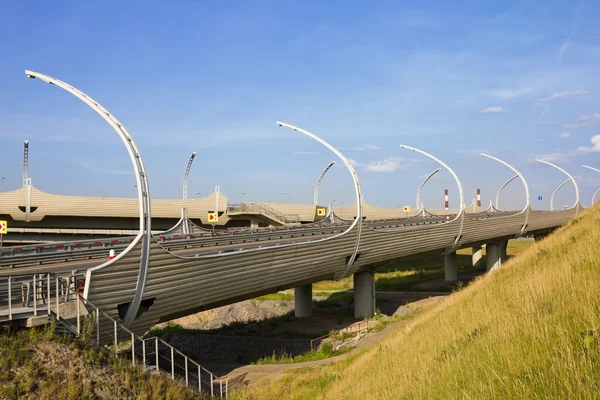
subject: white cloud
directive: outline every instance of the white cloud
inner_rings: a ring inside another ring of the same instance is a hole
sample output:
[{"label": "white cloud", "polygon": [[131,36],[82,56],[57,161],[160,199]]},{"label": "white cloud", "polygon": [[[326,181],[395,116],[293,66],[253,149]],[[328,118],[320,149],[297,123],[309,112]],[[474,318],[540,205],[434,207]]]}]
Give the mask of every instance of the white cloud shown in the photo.
[{"label": "white cloud", "polygon": [[569,132],[564,132],[560,133],[559,137],[562,138],[569,138],[571,137],[571,133]]},{"label": "white cloud", "polygon": [[598,134],[593,136],[590,140],[592,146],[581,146],[574,150],[566,152],[557,152],[540,155],[537,155],[529,161],[535,161],[535,159],[539,159],[551,162],[562,163],[568,163],[571,158],[587,153],[600,153],[600,134]]},{"label": "white cloud", "polygon": [[531,87],[523,87],[525,88],[511,89],[500,89],[494,90],[487,92],[492,96],[500,99],[509,100],[515,98],[521,97],[529,94],[535,91],[535,89]]},{"label": "white cloud", "polygon": [[598,135],[595,135],[590,139],[592,146],[582,147],[584,146],[577,148],[577,152],[583,153],[600,152],[600,134],[596,134]]},{"label": "white cloud", "polygon": [[382,160],[369,163],[364,170],[371,172],[382,172],[386,173],[393,172],[397,170],[406,170],[412,164],[412,160],[404,158],[399,158],[391,156]]},{"label": "white cloud", "polygon": [[591,126],[600,123],[600,113],[594,113],[592,114],[579,116],[579,117],[575,123],[567,124],[564,125],[565,128],[578,128]]},{"label": "white cloud", "polygon": [[563,99],[577,96],[590,93],[590,91],[584,90],[575,90],[571,91],[566,91],[554,93],[548,97],[544,98],[537,99],[533,105],[538,106],[543,105],[551,101],[559,99]]},{"label": "white cloud", "polygon": [[480,113],[502,113],[506,111],[506,109],[500,106],[494,106],[490,107],[480,110]]}]

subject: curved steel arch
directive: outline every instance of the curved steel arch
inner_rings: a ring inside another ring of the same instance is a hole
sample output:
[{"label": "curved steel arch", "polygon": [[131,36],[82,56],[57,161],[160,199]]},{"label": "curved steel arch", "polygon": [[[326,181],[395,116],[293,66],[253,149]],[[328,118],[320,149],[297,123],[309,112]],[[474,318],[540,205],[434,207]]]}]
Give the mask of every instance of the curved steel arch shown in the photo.
[{"label": "curved steel arch", "polygon": [[187,164],[186,170],[184,175],[183,184],[183,200],[187,200],[188,190],[188,179],[191,167],[194,159],[196,155],[196,152],[192,152]]},{"label": "curved steel arch", "polygon": [[[583,167],[600,173],[600,169],[595,168],[590,166],[584,165],[581,166]],[[600,189],[599,189],[593,194],[592,199],[592,207],[593,205],[594,204],[596,195],[600,192]]]},{"label": "curved steel arch", "polygon": [[[259,252],[276,248],[282,248],[294,246],[300,246],[329,241],[343,236],[350,232],[357,224],[362,221],[362,193],[358,179],[356,174],[350,163],[344,155],[335,148],[317,136],[300,128],[287,124],[281,122],[277,122],[278,125],[284,127],[300,132],[316,140],[331,150],[342,159],[350,171],[354,181],[357,198],[357,217],[349,227],[341,233],[323,238],[293,243],[265,246],[260,248],[242,249],[223,253],[200,255],[185,256],[174,253],[165,248],[162,249],[174,257],[181,259],[204,259],[226,257],[236,255],[243,253]],[[357,238],[354,250],[348,261],[347,266],[342,276],[345,275],[356,259],[360,242],[360,236],[362,228],[362,223],[358,225],[358,231]]]},{"label": "curved steel arch", "polygon": [[355,192],[357,203],[357,214],[356,218],[350,226],[347,231],[351,230],[358,224],[357,236],[355,246],[353,253],[348,260],[345,271],[341,276],[345,276],[356,259],[360,243],[360,238],[362,230],[362,204],[363,198],[359,180],[355,171],[351,163],[340,151],[330,144],[316,135],[303,129],[281,122],[277,122],[278,126],[286,127],[304,134],[314,139],[326,147],[339,157],[344,163],[350,172],[355,188]]},{"label": "curved steel arch", "polygon": [[420,201],[420,196],[423,188],[427,181],[431,178],[442,169],[438,168],[432,172],[423,180],[418,189],[416,195],[416,205],[417,209],[422,209],[423,205]]},{"label": "curved steel arch", "polygon": [[314,191],[314,205],[317,206],[318,204],[318,194],[321,183],[325,175],[328,171],[335,163],[335,161],[331,161],[325,168],[320,175],[317,181]]},{"label": "curved steel arch", "polygon": [[417,152],[426,156],[435,161],[441,165],[449,171],[455,180],[459,189],[460,211],[456,217],[451,221],[455,221],[459,218],[461,219],[459,231],[452,249],[453,250],[457,247],[462,235],[463,228],[464,224],[464,197],[462,185],[458,177],[455,173],[449,166],[439,159],[430,154],[416,148],[404,145],[400,145],[400,148],[403,148]]},{"label": "curved steel arch", "polygon": [[[505,166],[509,168],[520,178],[523,183],[525,188],[526,204],[523,210],[519,213],[517,215],[525,213],[525,220],[519,235],[523,235],[528,224],[528,220],[530,208],[530,194],[528,185],[523,175],[515,168],[509,164],[502,160],[496,157],[489,155],[481,153],[481,156],[495,161],[500,163]],[[514,177],[506,182],[500,190],[510,182]],[[497,199],[498,202],[498,196]]]},{"label": "curved steel arch", "polygon": [[142,249],[140,259],[140,265],[134,297],[126,313],[123,323],[127,328],[131,325],[138,311],[144,291],[150,257],[151,219],[150,196],[147,175],[141,155],[132,137],[123,125],[118,120],[96,101],[71,85],[52,77],[32,71],[25,70],[27,77],[34,79],[36,78],[59,87],[70,93],[88,105],[110,124],[119,136],[126,147],[132,163],[137,183],[139,206],[139,216],[140,222],[139,233],[131,244],[115,258],[101,265],[88,270],[86,280],[89,283],[85,286],[84,297],[88,297],[92,271],[101,269],[116,262],[128,253],[142,240]]},{"label": "curved steel arch", "polygon": [[500,188],[497,193],[496,198],[495,207],[498,211],[499,209],[499,197],[502,190],[511,182],[515,179],[519,177],[519,175],[517,174],[507,180]]},{"label": "curved steel arch", "polygon": [[550,205],[551,211],[555,210],[554,209],[554,205],[553,207],[555,194],[563,187],[563,186],[572,181],[571,179],[567,179],[567,180],[560,184],[554,191],[551,196]]},{"label": "curved steel arch", "polygon": [[599,189],[595,191],[592,198],[592,205],[594,204],[596,195],[600,192],[600,189]]},{"label": "curved steel arch", "polygon": [[579,215],[578,214],[579,208],[579,201],[580,201],[578,185],[574,179],[570,174],[560,167],[559,167],[554,164],[544,160],[539,160],[539,159],[535,161],[538,162],[549,165],[557,169],[565,174],[570,179],[568,180],[572,180],[575,189],[576,195],[576,199],[575,204],[570,208],[575,208],[576,206],[576,211],[575,216]]}]

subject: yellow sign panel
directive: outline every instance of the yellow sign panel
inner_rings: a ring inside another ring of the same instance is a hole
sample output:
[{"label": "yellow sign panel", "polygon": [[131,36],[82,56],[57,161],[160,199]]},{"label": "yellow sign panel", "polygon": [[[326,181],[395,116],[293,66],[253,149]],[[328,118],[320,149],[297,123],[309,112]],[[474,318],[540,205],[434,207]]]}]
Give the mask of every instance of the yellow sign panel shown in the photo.
[{"label": "yellow sign panel", "polygon": [[411,209],[410,206],[404,206],[403,209],[404,212],[410,212]]},{"label": "yellow sign panel", "polygon": [[320,216],[325,216],[326,214],[326,209],[324,208],[317,208],[317,215]]},{"label": "yellow sign panel", "polygon": [[208,215],[208,222],[211,223],[217,223],[218,221],[218,214],[214,212],[209,212]]},{"label": "yellow sign panel", "polygon": [[0,234],[7,234],[8,228],[8,226],[7,221],[1,220],[0,221]]}]

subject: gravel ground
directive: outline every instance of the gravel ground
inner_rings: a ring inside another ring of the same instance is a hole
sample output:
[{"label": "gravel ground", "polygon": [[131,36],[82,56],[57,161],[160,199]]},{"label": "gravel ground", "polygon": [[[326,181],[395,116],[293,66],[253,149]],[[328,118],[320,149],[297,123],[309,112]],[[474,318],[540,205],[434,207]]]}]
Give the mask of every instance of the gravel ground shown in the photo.
[{"label": "gravel ground", "polygon": [[[294,310],[294,304],[293,300],[278,300],[274,301],[270,300],[247,300],[181,318],[175,320],[170,323],[189,329],[208,330],[216,329],[235,322],[240,323],[247,323],[253,321],[259,321],[279,317],[285,315]],[[163,327],[167,324],[159,324],[158,327]]]}]

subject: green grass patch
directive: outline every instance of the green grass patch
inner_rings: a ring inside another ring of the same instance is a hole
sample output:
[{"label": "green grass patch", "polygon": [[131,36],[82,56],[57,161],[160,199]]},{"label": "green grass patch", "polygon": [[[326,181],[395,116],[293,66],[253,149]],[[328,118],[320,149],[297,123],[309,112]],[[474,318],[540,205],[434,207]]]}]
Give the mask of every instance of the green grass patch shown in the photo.
[{"label": "green grass patch", "polygon": [[320,360],[343,354],[351,350],[351,347],[344,348],[339,350],[334,350],[330,342],[324,342],[317,351],[309,352],[300,355],[292,356],[284,352],[277,354],[275,351],[271,356],[259,358],[251,363],[257,365],[276,364],[283,364],[300,363]]},{"label": "green grass patch", "polygon": [[255,300],[264,301],[269,300],[273,301],[284,300],[293,300],[295,296],[291,293],[285,293],[277,292],[255,298]]}]

